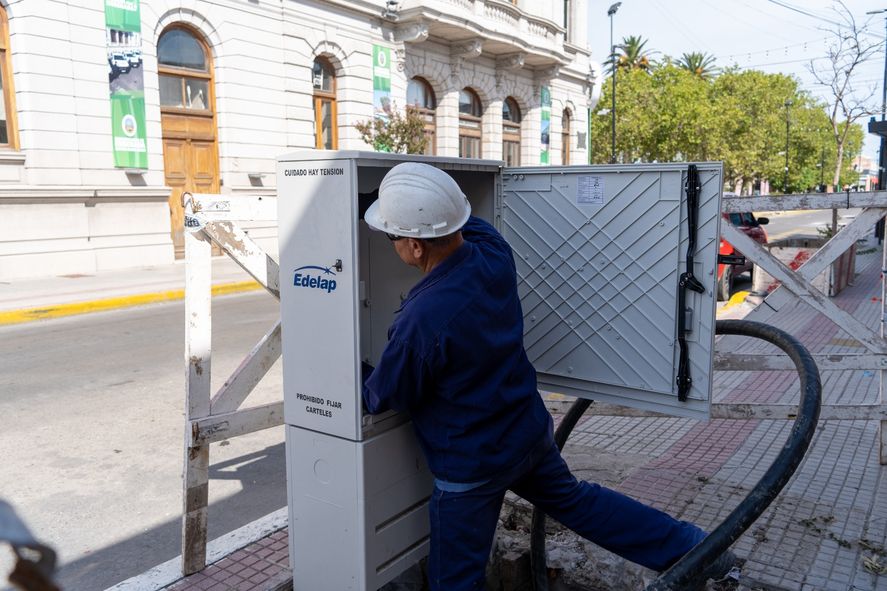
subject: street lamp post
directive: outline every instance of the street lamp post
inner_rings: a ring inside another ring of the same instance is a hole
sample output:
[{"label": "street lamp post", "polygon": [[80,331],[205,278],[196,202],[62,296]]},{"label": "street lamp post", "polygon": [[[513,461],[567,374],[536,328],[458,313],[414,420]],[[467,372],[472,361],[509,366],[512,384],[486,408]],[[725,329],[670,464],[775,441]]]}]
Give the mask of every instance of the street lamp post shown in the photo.
[{"label": "street lamp post", "polygon": [[792,99],[785,99],[784,105],[786,108],[786,141],[785,156],[784,179],[784,192],[788,194],[788,183],[789,161],[789,151],[790,143],[789,145],[790,131],[790,110],[789,110],[793,103]]},{"label": "street lamp post", "polygon": [[612,92],[611,117],[611,163],[616,163],[616,95],[617,67],[614,41],[613,36],[613,18],[621,5],[621,2],[616,2],[610,6],[607,13],[610,19],[611,62],[613,87]]}]

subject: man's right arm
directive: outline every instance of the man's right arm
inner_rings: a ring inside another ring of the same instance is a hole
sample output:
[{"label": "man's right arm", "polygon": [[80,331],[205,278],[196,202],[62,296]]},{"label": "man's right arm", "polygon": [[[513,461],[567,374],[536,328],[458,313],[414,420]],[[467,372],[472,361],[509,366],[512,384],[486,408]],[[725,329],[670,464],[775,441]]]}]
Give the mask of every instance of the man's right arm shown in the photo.
[{"label": "man's right arm", "polygon": [[390,340],[385,349],[378,364],[364,381],[362,395],[367,411],[373,415],[392,409],[400,412],[408,410],[418,402],[430,382],[430,374],[427,363],[409,346],[397,340]]}]

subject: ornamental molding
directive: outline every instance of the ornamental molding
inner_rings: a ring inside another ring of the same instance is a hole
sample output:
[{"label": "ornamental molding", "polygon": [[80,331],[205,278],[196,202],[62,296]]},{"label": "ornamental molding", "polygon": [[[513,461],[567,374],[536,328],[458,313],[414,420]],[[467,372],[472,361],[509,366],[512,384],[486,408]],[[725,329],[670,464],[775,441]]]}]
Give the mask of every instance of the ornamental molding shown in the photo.
[{"label": "ornamental molding", "polygon": [[510,71],[522,69],[524,66],[526,54],[522,52],[500,57],[496,61],[496,66],[497,70],[506,70]]},{"label": "ornamental molding", "polygon": [[452,46],[451,49],[451,57],[466,59],[473,59],[478,57],[482,54],[483,42],[481,39],[474,39],[467,42]]},{"label": "ornamental molding", "polygon": [[536,81],[542,83],[558,78],[561,70],[560,66],[553,66],[548,68],[536,71],[535,76]]},{"label": "ornamental molding", "polygon": [[450,64],[450,73],[451,81],[456,85],[459,81],[461,76],[463,63],[463,58],[459,57],[452,57]]},{"label": "ornamental molding", "polygon": [[429,25],[421,20],[408,25],[399,27],[394,32],[393,40],[398,43],[419,43],[427,41],[429,36]]},{"label": "ornamental molding", "polygon": [[473,59],[479,57],[482,53],[483,41],[479,39],[474,39],[467,42],[451,46],[450,50],[451,62],[451,78],[454,83],[459,81],[462,72],[462,68],[466,59]]}]

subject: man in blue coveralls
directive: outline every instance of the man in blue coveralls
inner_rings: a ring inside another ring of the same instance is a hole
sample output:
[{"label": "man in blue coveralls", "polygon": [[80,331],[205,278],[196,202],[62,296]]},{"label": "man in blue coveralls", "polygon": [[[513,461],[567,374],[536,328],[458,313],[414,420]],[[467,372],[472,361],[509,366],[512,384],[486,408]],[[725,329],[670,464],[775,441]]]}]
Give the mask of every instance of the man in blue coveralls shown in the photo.
[{"label": "man in blue coveralls", "polygon": [[[400,260],[425,274],[407,295],[389,330],[389,341],[376,368],[365,378],[363,396],[370,414],[392,409],[409,412],[436,484],[430,500],[431,538],[428,572],[432,591],[483,589],[485,570],[505,492],[511,490],[589,540],[629,560],[658,571],[666,569],[706,536],[703,530],[599,485],[575,479],[553,441],[552,419],[537,391],[536,374],[524,351],[522,312],[516,286],[516,271],[510,246],[490,224],[471,216],[470,203],[449,174],[427,164],[403,162],[390,170],[381,183],[378,199],[369,207],[364,218],[368,225],[388,235]],[[705,578],[721,578],[727,573],[736,558],[728,551],[704,571]]]}]

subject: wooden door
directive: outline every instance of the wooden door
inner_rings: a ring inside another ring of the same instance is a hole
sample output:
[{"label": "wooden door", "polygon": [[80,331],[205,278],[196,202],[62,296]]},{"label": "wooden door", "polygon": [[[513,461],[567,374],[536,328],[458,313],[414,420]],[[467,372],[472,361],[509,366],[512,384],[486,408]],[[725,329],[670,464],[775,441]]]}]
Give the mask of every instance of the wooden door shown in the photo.
[{"label": "wooden door", "polygon": [[211,118],[203,117],[190,117],[182,115],[162,115],[165,182],[171,189],[169,200],[172,239],[174,244],[176,258],[184,258],[183,216],[182,192],[208,193],[216,193],[220,190],[217,146],[214,137]]}]

